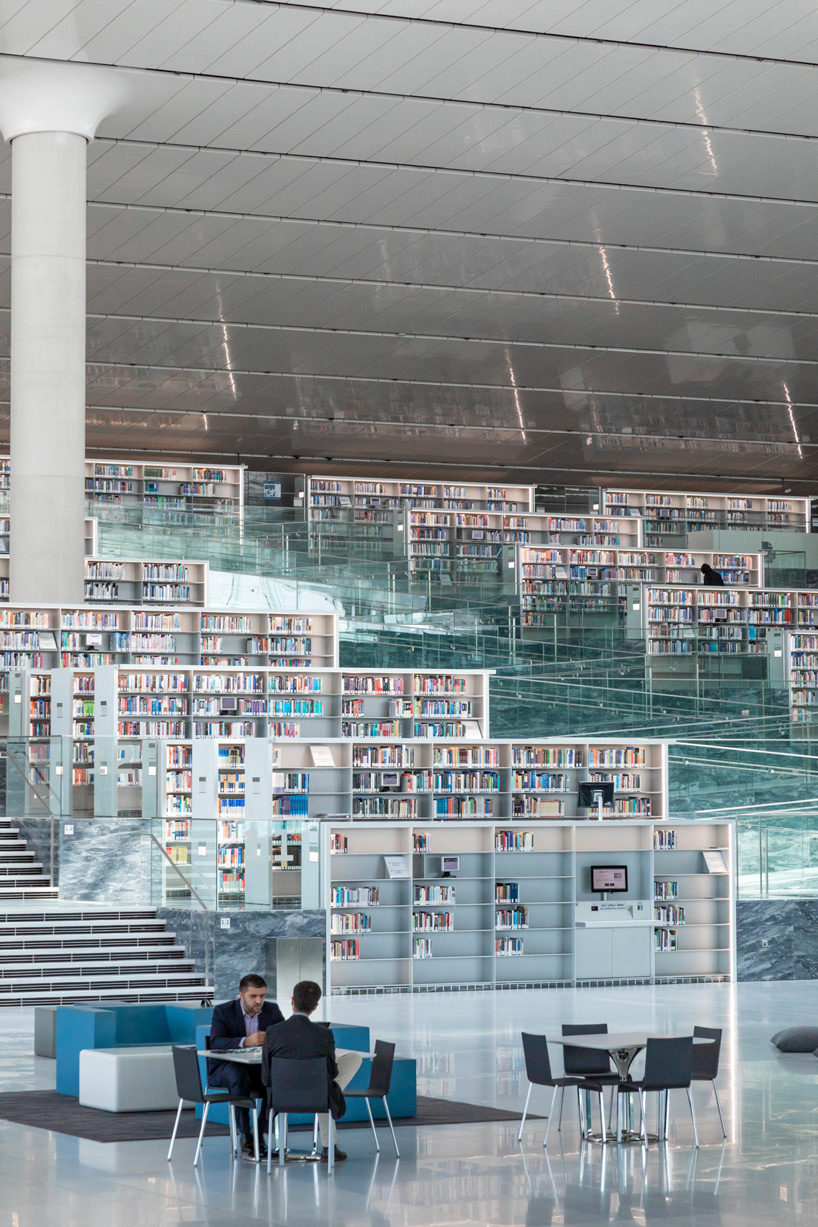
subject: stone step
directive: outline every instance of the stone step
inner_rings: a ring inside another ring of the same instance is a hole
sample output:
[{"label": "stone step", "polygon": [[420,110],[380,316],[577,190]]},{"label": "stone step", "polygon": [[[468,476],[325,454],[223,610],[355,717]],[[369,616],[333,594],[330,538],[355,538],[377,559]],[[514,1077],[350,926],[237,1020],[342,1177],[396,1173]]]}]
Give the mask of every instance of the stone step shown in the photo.
[{"label": "stone step", "polygon": [[13,995],[0,994],[0,1007],[7,1008],[30,1006],[88,1003],[98,1002],[104,1005],[107,1000],[134,1002],[212,1002],[214,991],[212,986],[199,985],[186,988],[175,988],[80,990],[74,987],[64,990],[48,988],[41,986]]},{"label": "stone step", "polygon": [[32,976],[23,974],[12,980],[0,980],[0,1001],[4,994],[17,995],[38,986],[49,992],[68,992],[75,988],[78,992],[119,988],[123,991],[157,988],[186,988],[200,985],[203,977],[197,972],[170,972],[150,973],[135,971],[125,975],[94,973],[84,976],[71,976],[66,969],[47,977]]},{"label": "stone step", "polygon": [[8,861],[0,855],[0,879],[17,874],[22,871],[28,876],[43,876],[43,863],[33,861],[33,854],[20,854],[20,858]]},{"label": "stone step", "polygon": [[12,887],[3,885],[0,889],[0,902],[11,900],[30,900],[41,899],[45,900],[58,898],[58,888],[46,886],[22,885]]},{"label": "stone step", "polygon": [[52,950],[24,951],[15,955],[7,951],[0,951],[0,969],[54,967],[72,966],[81,962],[85,966],[105,966],[109,963],[159,963],[169,961],[175,962],[186,957],[184,946],[139,946],[116,950]]},{"label": "stone step", "polygon": [[138,932],[92,932],[78,935],[71,933],[64,935],[45,933],[39,936],[29,936],[0,934],[0,962],[4,959],[11,950],[32,952],[32,957],[37,957],[37,953],[46,950],[60,950],[67,951],[89,949],[108,949],[115,950],[138,947],[164,948],[175,947],[175,934],[159,931],[152,931],[142,934]]},{"label": "stone step", "polygon": [[195,972],[194,962],[182,958],[176,959],[131,962],[125,957],[122,961],[88,965],[84,962],[52,965],[48,963],[35,966],[0,966],[0,993],[6,982],[12,980],[17,988],[24,983],[58,979],[82,980],[102,977],[109,981],[138,977],[142,979],[158,976],[176,976],[193,975],[198,982],[202,977]]}]

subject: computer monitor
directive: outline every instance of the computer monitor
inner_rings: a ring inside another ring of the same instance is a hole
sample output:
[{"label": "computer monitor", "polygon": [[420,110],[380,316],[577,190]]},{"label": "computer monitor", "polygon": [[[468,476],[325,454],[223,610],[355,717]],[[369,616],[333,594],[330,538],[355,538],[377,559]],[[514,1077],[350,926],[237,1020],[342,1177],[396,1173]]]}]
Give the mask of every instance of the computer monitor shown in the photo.
[{"label": "computer monitor", "polygon": [[605,866],[594,866],[590,867],[591,891],[601,893],[626,893],[628,889],[628,868],[624,865],[607,865]]},{"label": "computer monitor", "polygon": [[455,855],[442,856],[441,870],[443,877],[459,871],[460,867],[460,857]]}]

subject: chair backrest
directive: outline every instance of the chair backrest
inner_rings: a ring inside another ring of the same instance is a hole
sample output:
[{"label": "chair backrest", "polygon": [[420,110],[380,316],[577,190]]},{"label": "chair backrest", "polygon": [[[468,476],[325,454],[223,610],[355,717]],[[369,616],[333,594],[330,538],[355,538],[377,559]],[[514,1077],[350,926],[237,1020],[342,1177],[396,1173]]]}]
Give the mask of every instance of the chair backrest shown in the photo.
[{"label": "chair backrest", "polygon": [[307,1059],[287,1058],[271,1058],[269,1062],[269,1100],[274,1110],[281,1112],[302,1112],[306,1113],[327,1112],[329,1107],[329,1089],[327,1060],[325,1056]]},{"label": "chair backrest", "polygon": [[369,1089],[379,1095],[387,1096],[390,1088],[395,1049],[395,1044],[383,1041],[376,1040],[370,1078]]},{"label": "chair backrest", "polygon": [[[569,1076],[586,1076],[596,1074],[607,1074],[611,1072],[611,1062],[609,1052],[604,1049],[590,1049],[565,1046],[563,1050],[563,1057],[565,1074]],[[598,1034],[606,1034],[608,1030],[607,1024],[562,1024],[562,1036]]]},{"label": "chair backrest", "polygon": [[693,1030],[693,1037],[712,1039],[712,1043],[693,1045],[693,1056],[692,1079],[711,1081],[715,1079],[718,1073],[722,1033],[721,1029],[695,1026]]},{"label": "chair backrest", "polygon": [[686,1037],[648,1038],[646,1047],[645,1070],[641,1085],[645,1090],[656,1089],[668,1089],[689,1087],[691,1080],[693,1056],[693,1040],[691,1035]]},{"label": "chair backrest", "polygon": [[529,1082],[539,1085],[553,1086],[553,1081],[546,1037],[542,1035],[538,1035],[522,1032],[522,1039],[526,1071]]},{"label": "chair backrest", "polygon": [[174,1045],[172,1049],[174,1069],[178,1096],[182,1099],[197,1103],[204,1102],[199,1062],[195,1045]]}]

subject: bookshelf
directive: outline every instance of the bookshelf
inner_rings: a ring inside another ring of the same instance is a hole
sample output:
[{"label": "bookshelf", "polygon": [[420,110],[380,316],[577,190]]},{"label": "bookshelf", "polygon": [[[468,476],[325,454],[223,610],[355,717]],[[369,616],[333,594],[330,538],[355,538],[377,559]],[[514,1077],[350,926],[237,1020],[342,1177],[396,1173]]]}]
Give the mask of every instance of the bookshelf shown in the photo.
[{"label": "bookshelf", "polygon": [[338,651],[337,616],[333,613],[236,612],[184,607],[149,609],[106,602],[106,606],[79,607],[7,605],[0,607],[0,670],[28,663],[31,668],[82,667],[111,664],[196,665],[230,668],[251,666],[274,667],[307,673],[314,668],[337,667]]},{"label": "bookshelf", "polygon": [[[322,894],[327,909],[330,991],[337,994],[394,989],[438,992],[443,986],[570,985],[585,983],[671,983],[682,980],[723,981],[735,979],[734,836],[732,823],[656,822],[587,823],[527,821],[524,826],[486,822],[377,824],[326,820],[322,825]],[[591,891],[590,867],[606,860],[629,866],[629,887],[621,901],[600,907],[600,896]],[[401,858],[407,877],[390,878],[386,857]],[[725,872],[711,871],[704,854],[720,856]],[[663,897],[674,883],[672,901]]]},{"label": "bookshelf", "polygon": [[683,544],[687,533],[705,529],[738,528],[806,532],[810,531],[810,499],[787,496],[751,496],[698,492],[659,491],[604,488],[599,492],[599,512],[604,515],[640,517],[643,521],[644,541],[646,546]]},{"label": "bookshelf", "polygon": [[105,519],[116,518],[113,507],[126,512],[136,509],[160,510],[166,513],[192,513],[213,517],[217,523],[240,523],[243,509],[244,466],[205,466],[186,464],[169,465],[163,461],[148,461],[94,460],[86,459],[85,484],[86,498],[91,505],[104,509]]},{"label": "bookshelf", "polygon": [[[409,826],[426,833],[472,829],[529,830],[529,823],[556,831],[584,816],[577,806],[578,782],[604,778],[615,783],[614,801],[604,812],[606,828],[639,821],[646,825],[663,820],[667,812],[667,744],[652,740],[633,745],[617,740],[444,742],[428,739],[358,741],[344,738],[282,740],[234,735],[199,739],[163,737],[142,741],[144,778],[154,783],[142,793],[142,815],[163,818],[165,841],[183,849],[186,842],[196,843],[197,890],[207,891],[206,858],[219,856],[216,823],[242,823],[221,839],[233,848],[231,865],[217,864],[222,903],[275,907],[314,886],[317,907],[319,887],[292,875],[310,870],[314,862],[301,860],[299,818],[312,823],[334,815],[361,828],[400,830]],[[543,801],[543,780],[519,773],[542,766],[560,769],[559,791],[549,779],[547,817],[533,815],[525,801]],[[495,905],[500,901],[492,885],[478,905],[484,907],[488,947],[479,957],[494,953]],[[494,835],[482,834],[480,846],[467,849],[483,858],[495,852]],[[232,874],[230,891],[223,887],[222,868],[245,870],[244,885]],[[92,747],[97,730],[91,714],[82,733]],[[428,850],[424,842],[411,841],[408,851],[417,856]],[[343,852],[346,827],[339,827],[337,850]],[[526,895],[524,905],[555,902]],[[172,890],[181,889],[178,877],[169,869]],[[104,679],[98,680],[94,697],[99,704]],[[453,833],[451,852],[460,855]],[[436,902],[422,897],[405,903]],[[116,744],[129,747],[127,735]],[[436,835],[433,850],[442,851]]]},{"label": "bookshelf", "polygon": [[506,573],[513,576],[521,607],[522,633],[538,631],[552,626],[554,612],[578,610],[609,613],[625,597],[626,586],[640,583],[660,585],[679,584],[700,585],[702,564],[706,562],[721,572],[727,584],[751,585],[759,583],[763,575],[762,559],[759,554],[649,549],[633,550],[561,547],[553,546],[540,548],[519,545],[505,559]]},{"label": "bookshelf", "polygon": [[632,517],[606,518],[593,516],[575,517],[527,513],[512,514],[484,511],[406,509],[396,517],[395,540],[404,539],[410,574],[417,579],[423,579],[429,572],[447,575],[453,583],[463,585],[502,581],[504,560],[508,548],[520,544],[539,546],[552,544],[588,547],[620,547],[635,548],[641,544],[641,522]]},{"label": "bookshelf", "polygon": [[[807,659],[801,674],[801,654],[808,654],[809,636],[791,639],[788,647],[780,633],[818,624],[818,594],[777,589],[751,588],[735,589],[642,584],[629,587],[626,618],[629,637],[645,639],[647,661],[653,677],[665,680],[690,680],[717,669],[720,676],[766,677],[773,682],[778,676],[782,687],[792,686],[794,718],[799,701],[795,696],[801,681],[808,679],[810,667]],[[793,654],[791,666],[786,672],[775,663],[775,651],[781,660],[788,650]]]}]

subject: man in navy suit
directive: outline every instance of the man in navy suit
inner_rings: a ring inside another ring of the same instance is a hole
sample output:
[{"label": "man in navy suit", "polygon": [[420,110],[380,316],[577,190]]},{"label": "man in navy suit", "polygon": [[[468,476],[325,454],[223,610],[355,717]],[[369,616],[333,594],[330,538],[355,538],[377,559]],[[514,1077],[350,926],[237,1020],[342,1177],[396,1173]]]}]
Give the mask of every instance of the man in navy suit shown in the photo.
[{"label": "man in navy suit", "polygon": [[[214,1007],[210,1033],[210,1047],[213,1052],[242,1048],[254,1048],[263,1046],[266,1028],[283,1021],[283,1016],[276,1002],[265,1002],[267,983],[260,975],[250,973],[240,980],[238,999],[223,1003]],[[208,1059],[208,1085],[225,1087],[234,1093],[263,1099],[265,1094],[261,1078],[261,1064],[252,1066]],[[242,1136],[241,1149],[243,1157],[253,1161],[255,1152],[248,1110],[239,1108],[236,1112],[237,1126]],[[260,1157],[266,1158],[266,1151],[260,1139]]]}]

